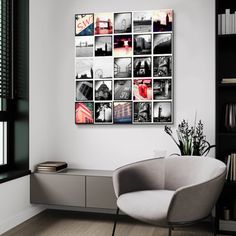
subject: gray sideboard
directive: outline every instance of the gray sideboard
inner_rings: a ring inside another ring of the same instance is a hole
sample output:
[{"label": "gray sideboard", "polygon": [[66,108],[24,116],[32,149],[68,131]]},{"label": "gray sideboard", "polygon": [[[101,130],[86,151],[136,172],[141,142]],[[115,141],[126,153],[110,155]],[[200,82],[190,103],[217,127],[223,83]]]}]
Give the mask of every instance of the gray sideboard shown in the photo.
[{"label": "gray sideboard", "polygon": [[30,199],[31,203],[48,204],[68,206],[91,208],[116,209],[116,199],[113,188],[112,179],[112,171],[94,170],[66,169],[60,172],[52,173],[42,173],[36,172],[31,174],[30,181]]}]

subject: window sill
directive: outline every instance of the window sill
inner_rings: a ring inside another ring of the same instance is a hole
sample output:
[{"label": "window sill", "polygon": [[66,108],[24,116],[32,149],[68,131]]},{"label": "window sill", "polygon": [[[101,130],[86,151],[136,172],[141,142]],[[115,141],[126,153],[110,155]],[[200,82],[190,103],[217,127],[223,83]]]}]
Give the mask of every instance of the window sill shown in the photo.
[{"label": "window sill", "polygon": [[31,171],[29,170],[11,170],[13,171],[8,171],[0,173],[0,184],[5,182],[13,180],[27,175],[31,174]]}]

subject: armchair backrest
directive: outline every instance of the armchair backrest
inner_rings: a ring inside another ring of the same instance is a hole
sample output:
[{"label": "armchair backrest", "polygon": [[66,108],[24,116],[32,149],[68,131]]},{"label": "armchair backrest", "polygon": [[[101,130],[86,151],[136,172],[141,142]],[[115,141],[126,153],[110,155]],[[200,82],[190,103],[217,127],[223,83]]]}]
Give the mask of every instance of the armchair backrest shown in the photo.
[{"label": "armchair backrest", "polygon": [[165,189],[170,190],[175,190],[181,187],[185,186],[192,185],[204,182],[211,180],[224,173],[225,169],[225,165],[221,162],[213,158],[208,157],[188,156],[184,156],[180,157],[170,157],[165,159]]}]

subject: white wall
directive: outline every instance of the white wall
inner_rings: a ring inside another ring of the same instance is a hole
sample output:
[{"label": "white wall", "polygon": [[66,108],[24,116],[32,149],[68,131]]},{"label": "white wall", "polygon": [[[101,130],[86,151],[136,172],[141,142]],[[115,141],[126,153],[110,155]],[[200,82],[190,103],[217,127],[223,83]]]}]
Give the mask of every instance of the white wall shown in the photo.
[{"label": "white wall", "polygon": [[175,19],[174,31],[175,79],[174,97],[175,105],[175,126],[184,118],[193,123],[195,110],[204,123],[207,138],[213,145],[215,132],[215,90],[214,86],[215,74],[214,0],[151,0],[142,2],[122,0],[117,1],[101,0],[97,3],[91,0],[31,0],[30,53],[30,78],[31,104],[30,108],[31,114],[31,166],[43,159],[66,160],[72,168],[113,169],[126,163],[150,157],[154,149],[165,151],[169,154],[178,151],[168,135],[163,132],[163,126],[118,126],[114,125],[108,126],[78,126],[74,124],[74,92],[75,88],[74,77],[74,14],[78,13],[114,11],[147,10],[169,8],[174,9]]},{"label": "white wall", "polygon": [[26,220],[40,212],[43,208],[36,206],[30,205],[30,197],[29,190],[30,192],[29,181],[29,176],[24,176],[26,177],[19,178],[15,180],[0,184],[0,234],[1,234]]},{"label": "white wall", "polygon": [[[184,118],[193,121],[195,111],[199,112],[197,117],[203,120],[207,137],[210,142],[214,144],[215,128],[215,98],[214,79],[215,73],[214,4],[214,0],[152,0],[140,2],[133,0],[121,0],[117,1],[103,0],[97,2],[90,0],[85,1],[79,0],[30,0],[30,145],[30,165],[32,169],[38,162],[51,159],[67,161],[71,167],[101,169],[113,169],[122,164],[150,157],[155,149],[168,154],[178,151],[161,126],[75,126],[74,121],[74,26],[74,14],[87,12],[120,11],[171,8],[175,11],[175,40],[174,44],[175,64],[175,123],[174,127]],[[37,213],[40,209],[33,208],[29,203],[29,176],[0,185],[0,233]]]}]

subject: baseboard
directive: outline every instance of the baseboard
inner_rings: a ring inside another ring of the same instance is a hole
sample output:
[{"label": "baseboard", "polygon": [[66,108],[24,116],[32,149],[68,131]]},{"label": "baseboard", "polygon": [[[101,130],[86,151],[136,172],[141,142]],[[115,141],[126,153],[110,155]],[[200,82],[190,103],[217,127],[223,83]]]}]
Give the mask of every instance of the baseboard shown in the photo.
[{"label": "baseboard", "polygon": [[15,215],[8,218],[1,222],[0,223],[0,235],[13,228],[27,220],[45,210],[46,209],[42,206],[32,206],[27,209]]}]

